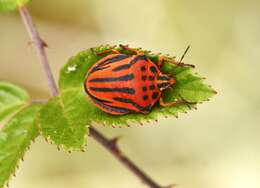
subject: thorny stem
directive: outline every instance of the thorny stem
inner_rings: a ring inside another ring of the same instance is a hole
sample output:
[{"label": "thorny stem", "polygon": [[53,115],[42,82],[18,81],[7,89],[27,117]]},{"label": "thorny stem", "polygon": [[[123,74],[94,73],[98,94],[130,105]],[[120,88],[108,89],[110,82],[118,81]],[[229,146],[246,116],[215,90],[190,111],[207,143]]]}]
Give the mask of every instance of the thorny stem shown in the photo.
[{"label": "thorny stem", "polygon": [[[163,187],[159,185],[152,179],[143,171],[136,165],[127,157],[124,155],[117,145],[118,138],[110,139],[109,139],[104,136],[94,128],[92,128],[94,127],[90,128],[90,135],[99,143],[105,148],[113,155],[128,169],[137,177],[144,183],[150,187],[151,188],[161,188]],[[167,187],[170,188],[170,187],[171,186]]]},{"label": "thorny stem", "polygon": [[[39,59],[42,64],[48,80],[49,87],[51,91],[52,96],[58,96],[59,92],[52,73],[47,57],[46,53],[44,48],[47,46],[46,44],[41,38],[36,28],[33,23],[32,19],[28,10],[25,6],[21,6],[23,7],[19,7],[19,12],[25,25],[28,32],[32,41],[33,41]],[[152,179],[147,175],[136,165],[122,153],[122,152],[118,147],[116,143],[117,139],[111,139],[111,140],[107,138],[95,129],[92,127],[90,127],[90,136],[91,136],[106,149],[114,155],[122,164],[126,166],[126,168],[139,178],[141,181],[151,188],[161,188],[163,187],[159,185]],[[38,102],[43,102],[44,104],[44,101],[35,101]]]},{"label": "thorny stem", "polygon": [[24,24],[29,34],[32,41],[35,46],[36,52],[39,59],[42,65],[47,77],[47,79],[51,93],[53,96],[57,96],[58,94],[58,89],[55,82],[54,77],[51,70],[47,57],[46,53],[44,48],[46,47],[46,43],[41,39],[39,34],[36,28],[33,23],[32,19],[27,8],[24,6],[20,7],[19,8],[19,12],[22,18]]}]

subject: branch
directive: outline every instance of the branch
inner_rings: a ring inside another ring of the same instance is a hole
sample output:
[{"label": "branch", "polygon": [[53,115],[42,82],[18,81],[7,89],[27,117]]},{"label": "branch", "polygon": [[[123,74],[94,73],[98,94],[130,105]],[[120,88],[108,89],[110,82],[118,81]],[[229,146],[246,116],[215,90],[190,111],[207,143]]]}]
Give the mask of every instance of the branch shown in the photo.
[{"label": "branch", "polygon": [[25,6],[21,6],[23,7],[19,7],[19,12],[22,18],[24,24],[29,34],[32,41],[35,46],[36,52],[39,59],[41,63],[46,74],[50,91],[53,96],[57,96],[58,94],[58,89],[55,82],[54,77],[51,70],[50,66],[48,62],[47,56],[44,48],[47,46],[45,42],[40,38],[39,34],[34,25],[31,17],[28,10]]},{"label": "branch", "polygon": [[[33,23],[32,19],[27,8],[24,6],[20,7],[19,8],[19,12],[22,18],[24,25],[25,25],[28,32],[32,41],[33,41],[39,59],[41,63],[42,64],[47,77],[50,90],[52,94],[52,96],[56,96],[59,94],[58,89],[53,76],[47,57],[46,53],[44,48],[47,46],[46,44],[41,38],[36,28]],[[123,154],[118,147],[116,143],[118,139],[113,139],[111,140],[107,138],[95,129],[92,127],[90,127],[90,136],[91,136],[106,149],[110,152],[131,172],[144,183],[150,187],[151,188],[161,188],[163,187],[159,185],[147,175],[136,165]],[[41,101],[35,101],[38,102],[43,102]]]},{"label": "branch", "polygon": [[[151,188],[163,188],[163,187],[159,185],[143,171],[128,158],[127,158],[119,148],[117,144],[118,138],[119,137],[117,137],[113,139],[109,139],[104,136],[94,128],[92,127],[90,127],[90,135],[99,143],[113,155],[128,169],[138,178],[144,183],[150,187]],[[171,186],[164,187],[167,188],[173,188],[174,185],[169,185]]]}]

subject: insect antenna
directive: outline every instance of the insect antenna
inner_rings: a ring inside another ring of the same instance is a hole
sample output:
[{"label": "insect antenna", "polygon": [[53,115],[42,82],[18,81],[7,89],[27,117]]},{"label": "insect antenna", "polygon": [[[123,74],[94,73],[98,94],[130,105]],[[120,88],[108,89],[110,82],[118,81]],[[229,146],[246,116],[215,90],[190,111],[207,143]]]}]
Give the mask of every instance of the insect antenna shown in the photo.
[{"label": "insect antenna", "polygon": [[183,62],[182,61],[184,58],[186,54],[190,48],[190,45],[188,45],[181,58],[179,62]]}]

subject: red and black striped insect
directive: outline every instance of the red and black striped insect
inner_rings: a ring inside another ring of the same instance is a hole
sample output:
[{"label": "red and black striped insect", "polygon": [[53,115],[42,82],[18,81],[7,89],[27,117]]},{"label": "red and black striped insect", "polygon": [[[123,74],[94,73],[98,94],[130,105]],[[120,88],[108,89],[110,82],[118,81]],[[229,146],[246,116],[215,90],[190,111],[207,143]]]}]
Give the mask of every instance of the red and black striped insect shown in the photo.
[{"label": "red and black striped insect", "polygon": [[[117,115],[121,115],[131,113],[149,113],[152,109],[152,107],[159,101],[160,106],[172,106],[187,102],[183,100],[180,100],[168,103],[163,102],[162,92],[176,83],[176,80],[171,75],[163,74],[160,69],[162,65],[167,59],[164,57],[160,58],[158,62],[154,62],[150,59],[142,52],[132,49],[127,46],[119,45],[123,49],[133,53],[135,55],[129,55],[123,54],[114,49],[104,51],[98,54],[99,55],[110,54],[101,59],[90,68],[86,76],[85,82],[84,84],[86,92],[97,107],[110,114]],[[179,62],[171,61],[174,64],[178,66],[194,66]],[[182,60],[189,47],[188,47],[183,55],[181,59]]]}]

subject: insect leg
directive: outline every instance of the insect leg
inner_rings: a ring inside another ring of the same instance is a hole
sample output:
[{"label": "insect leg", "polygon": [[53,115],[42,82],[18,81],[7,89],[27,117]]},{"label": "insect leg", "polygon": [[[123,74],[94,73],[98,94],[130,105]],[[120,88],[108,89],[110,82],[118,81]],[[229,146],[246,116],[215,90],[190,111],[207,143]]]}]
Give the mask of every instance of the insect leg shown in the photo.
[{"label": "insect leg", "polygon": [[158,61],[157,64],[159,67],[163,66],[163,63],[167,62],[173,64],[177,66],[184,67],[190,67],[194,68],[195,66],[191,64],[186,64],[182,62],[175,61],[174,59],[164,56],[161,56]]},{"label": "insect leg", "polygon": [[119,46],[125,50],[126,50],[135,54],[140,54],[140,52],[138,50],[134,49],[128,47],[128,45],[124,45],[120,44]]},{"label": "insect leg", "polygon": [[120,54],[120,52],[114,49],[110,49],[97,53],[97,55],[103,55],[109,53],[116,54]]},{"label": "insect leg", "polygon": [[186,64],[182,62],[172,61],[170,63],[174,64],[181,67],[188,67],[195,68],[195,65],[190,64]]},{"label": "insect leg", "polygon": [[193,102],[189,102],[182,99],[183,100],[179,100],[171,102],[165,102],[162,97],[161,97],[159,101],[160,106],[166,107],[171,106],[177,106],[183,104],[197,104]]}]

